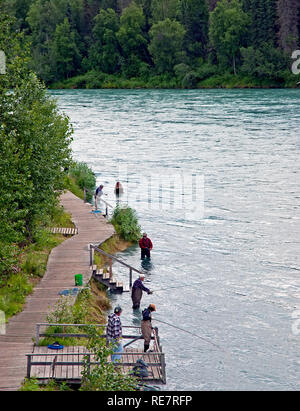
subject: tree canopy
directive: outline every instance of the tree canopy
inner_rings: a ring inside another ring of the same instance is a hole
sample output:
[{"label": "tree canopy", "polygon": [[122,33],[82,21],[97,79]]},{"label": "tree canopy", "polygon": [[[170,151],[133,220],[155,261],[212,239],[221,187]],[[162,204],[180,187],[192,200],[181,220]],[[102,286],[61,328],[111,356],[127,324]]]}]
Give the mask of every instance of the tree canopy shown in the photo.
[{"label": "tree canopy", "polygon": [[[292,52],[299,48],[300,26],[300,4],[298,0],[25,0],[1,0],[9,14],[15,18],[15,27],[24,32],[31,43],[32,67],[39,77],[48,84],[84,74],[90,71],[128,78],[166,74],[174,77],[174,67],[183,63],[199,79],[203,78],[204,73],[240,73],[252,75],[256,78],[263,78],[269,56],[280,56],[281,74],[290,69]],[[256,64],[264,69],[245,73],[251,53],[251,46],[261,58],[256,58]],[[286,63],[282,71],[282,57]],[[168,42],[163,44],[162,37]],[[160,40],[162,49],[158,49]],[[247,64],[244,59],[247,54]]]},{"label": "tree canopy", "polygon": [[71,161],[71,152],[70,147],[72,130],[68,118],[60,113],[55,102],[48,95],[44,86],[33,72],[29,68],[30,60],[29,47],[24,38],[23,34],[15,30],[16,20],[12,19],[2,11],[0,15],[0,48],[5,53],[7,66],[5,75],[0,75],[0,222],[0,276],[7,271],[16,260],[17,254],[17,246],[32,239],[41,222],[47,220],[47,215],[57,202],[57,198],[64,186],[64,174]]}]

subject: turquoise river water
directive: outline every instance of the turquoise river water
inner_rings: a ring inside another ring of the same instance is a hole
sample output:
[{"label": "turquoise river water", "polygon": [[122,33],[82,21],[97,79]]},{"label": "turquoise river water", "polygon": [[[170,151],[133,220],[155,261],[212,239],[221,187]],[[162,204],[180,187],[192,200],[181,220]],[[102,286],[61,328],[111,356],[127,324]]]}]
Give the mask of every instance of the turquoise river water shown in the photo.
[{"label": "turquoise river water", "polygon": [[[167,384],[164,389],[177,390],[298,390],[300,365],[300,193],[299,189],[300,115],[300,90],[73,90],[50,92],[58,99],[59,107],[69,116],[74,127],[73,153],[76,160],[86,162],[97,176],[97,183],[104,185],[105,199],[114,204],[114,185],[117,180],[121,181],[125,190],[122,200],[136,210],[142,228],[154,242],[151,264],[141,264],[139,247],[133,246],[118,256],[145,273],[147,286],[157,291],[152,295],[143,294],[142,309],[152,302],[158,307],[152,318],[167,322],[201,337],[197,337],[165,324],[156,322],[167,361]],[[129,292],[119,296],[112,296],[113,305],[120,304],[123,309],[122,319],[125,326],[139,324],[141,313],[132,311]],[[117,276],[128,283],[128,271],[116,266]]]}]

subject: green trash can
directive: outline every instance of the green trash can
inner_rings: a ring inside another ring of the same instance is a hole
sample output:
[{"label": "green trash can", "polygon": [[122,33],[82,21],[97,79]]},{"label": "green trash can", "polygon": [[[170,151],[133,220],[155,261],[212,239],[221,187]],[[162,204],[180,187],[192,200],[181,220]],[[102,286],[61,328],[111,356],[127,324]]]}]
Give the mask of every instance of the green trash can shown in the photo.
[{"label": "green trash can", "polygon": [[82,286],[83,284],[83,274],[76,274],[75,277],[75,285],[78,286]]}]

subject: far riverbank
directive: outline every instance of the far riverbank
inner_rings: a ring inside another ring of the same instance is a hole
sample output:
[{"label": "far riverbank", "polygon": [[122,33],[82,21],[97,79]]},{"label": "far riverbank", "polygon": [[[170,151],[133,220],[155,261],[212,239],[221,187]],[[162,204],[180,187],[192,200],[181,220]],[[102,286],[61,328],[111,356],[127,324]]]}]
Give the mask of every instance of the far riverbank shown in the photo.
[{"label": "far riverbank", "polygon": [[110,75],[95,71],[92,71],[84,74],[69,78],[65,80],[53,83],[48,86],[51,90],[60,89],[216,89],[222,88],[227,89],[267,89],[280,88],[284,89],[293,88],[297,88],[300,80],[300,76],[297,76],[288,71],[278,75],[278,78],[259,78],[240,74],[236,75],[228,73],[223,73],[210,76],[204,76],[201,78],[195,74],[188,77],[172,76],[169,74],[144,78],[135,77],[130,79],[115,75]]}]

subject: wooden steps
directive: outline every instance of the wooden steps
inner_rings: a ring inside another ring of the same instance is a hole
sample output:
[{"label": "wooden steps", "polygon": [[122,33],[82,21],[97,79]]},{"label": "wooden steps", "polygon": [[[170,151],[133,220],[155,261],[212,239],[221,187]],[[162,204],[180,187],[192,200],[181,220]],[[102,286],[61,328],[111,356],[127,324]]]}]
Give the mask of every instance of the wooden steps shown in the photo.
[{"label": "wooden steps", "polygon": [[61,234],[67,236],[73,236],[78,234],[78,228],[69,228],[57,227],[53,227],[55,228],[50,228],[50,232],[54,234]]},{"label": "wooden steps", "polygon": [[129,292],[129,288],[125,287],[123,283],[123,282],[117,280],[114,276],[110,276],[110,273],[104,273],[102,269],[100,271],[94,264],[91,268],[92,272],[92,276],[93,278],[109,288],[112,292],[117,293]]}]

